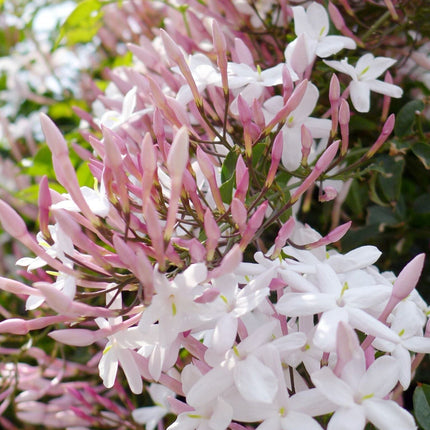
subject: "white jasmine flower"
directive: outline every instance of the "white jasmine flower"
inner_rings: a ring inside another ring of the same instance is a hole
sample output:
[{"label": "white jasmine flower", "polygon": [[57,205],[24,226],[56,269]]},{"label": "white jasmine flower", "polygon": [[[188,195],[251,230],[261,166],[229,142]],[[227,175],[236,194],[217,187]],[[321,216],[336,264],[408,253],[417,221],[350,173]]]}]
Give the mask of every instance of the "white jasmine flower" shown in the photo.
[{"label": "white jasmine flower", "polygon": [[375,57],[369,53],[362,56],[357,62],[355,67],[349,64],[347,58],[340,61],[323,61],[329,66],[340,72],[347,74],[352,78],[350,85],[350,90],[351,100],[356,110],[360,112],[368,112],[370,109],[370,91],[372,91],[392,97],[397,98],[402,98],[403,90],[398,86],[376,79],[390,67],[396,63],[396,60],[386,57]]}]

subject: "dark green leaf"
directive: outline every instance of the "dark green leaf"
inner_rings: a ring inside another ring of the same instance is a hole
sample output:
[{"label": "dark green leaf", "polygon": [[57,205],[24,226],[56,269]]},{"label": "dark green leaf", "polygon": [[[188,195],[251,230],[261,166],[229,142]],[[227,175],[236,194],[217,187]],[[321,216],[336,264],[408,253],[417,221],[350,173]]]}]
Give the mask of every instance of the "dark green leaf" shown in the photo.
[{"label": "dark green leaf", "polygon": [[252,149],[252,163],[253,167],[256,167],[257,163],[261,160],[262,155],[267,145],[266,143],[257,143]]},{"label": "dark green leaf", "polygon": [[417,387],[414,392],[413,397],[414,413],[417,421],[421,428],[425,430],[430,430],[430,385],[425,384]]},{"label": "dark green leaf", "polygon": [[383,232],[387,226],[394,226],[399,224],[399,220],[393,212],[391,208],[378,206],[371,206],[368,210],[367,225],[378,225],[378,232]]},{"label": "dark green leaf", "polygon": [[421,142],[416,142],[412,147],[412,151],[419,159],[427,170],[429,170],[430,168],[430,145],[429,143]]},{"label": "dark green leaf", "polygon": [[396,117],[396,121],[395,125],[394,130],[396,136],[401,137],[410,134],[412,130],[416,117],[416,113],[422,111],[424,107],[424,103],[420,100],[414,100],[407,103],[401,108]]},{"label": "dark green leaf", "polygon": [[377,161],[380,161],[382,166],[385,173],[378,176],[378,182],[384,196],[388,202],[392,202],[397,201],[400,193],[401,187],[402,178],[405,162],[403,157],[399,156],[397,157],[383,156]]},{"label": "dark green leaf", "polygon": [[229,180],[233,176],[235,172],[238,155],[234,148],[227,155],[222,165],[221,172],[221,182],[223,183]]}]

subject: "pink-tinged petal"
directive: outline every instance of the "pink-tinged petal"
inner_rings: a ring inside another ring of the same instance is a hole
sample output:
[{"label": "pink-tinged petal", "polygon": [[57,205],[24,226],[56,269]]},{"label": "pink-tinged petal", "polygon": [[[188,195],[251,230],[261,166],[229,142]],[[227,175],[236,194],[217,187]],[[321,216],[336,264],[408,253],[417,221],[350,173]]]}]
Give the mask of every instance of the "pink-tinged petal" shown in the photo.
[{"label": "pink-tinged petal", "polygon": [[233,375],[236,386],[245,400],[252,402],[260,402],[269,404],[273,402],[278,388],[278,384],[277,379],[272,369],[265,365],[254,356],[250,355],[245,360],[238,362],[234,371]]},{"label": "pink-tinged petal", "polygon": [[208,273],[208,278],[216,278],[221,276],[225,274],[233,272],[242,261],[242,252],[240,248],[239,244],[235,244],[232,248],[224,257],[220,265]]},{"label": "pink-tinged petal", "polygon": [[313,340],[314,345],[326,352],[334,352],[336,349],[336,335],[339,323],[341,322],[348,323],[348,314],[346,310],[342,308],[337,308],[324,312],[321,317],[316,328]]},{"label": "pink-tinged petal", "polygon": [[123,370],[127,380],[129,386],[131,391],[135,394],[140,394],[143,389],[143,384],[139,369],[136,363],[133,358],[132,351],[125,349],[118,349],[117,354],[119,362]]},{"label": "pink-tinged petal", "polygon": [[94,331],[83,329],[63,329],[53,331],[48,334],[49,336],[58,342],[69,345],[78,346],[87,346],[92,344],[95,340]]},{"label": "pink-tinged petal", "polygon": [[413,258],[402,270],[394,283],[393,288],[393,294],[399,301],[404,299],[410,294],[417,284],[421,274],[424,264],[426,254],[422,253]]},{"label": "pink-tinged petal", "polygon": [[352,81],[350,84],[350,94],[351,100],[355,109],[359,112],[364,113],[370,111],[370,89],[367,83],[356,81]]},{"label": "pink-tinged petal", "polygon": [[312,315],[329,310],[336,306],[336,299],[334,296],[325,294],[299,293],[286,293],[281,297],[276,306],[277,311],[282,314],[287,316],[294,317]]},{"label": "pink-tinged petal", "polygon": [[187,403],[192,406],[197,408],[204,405],[208,404],[218,397],[222,393],[232,385],[233,379],[232,370],[228,369],[225,367],[216,367],[208,372],[195,383],[187,394]]},{"label": "pink-tinged petal", "polygon": [[311,375],[312,382],[315,386],[324,396],[337,405],[342,406],[347,408],[355,405],[354,394],[349,386],[342,380],[336,377],[332,370],[327,367],[324,367]]},{"label": "pink-tinged petal", "polygon": [[145,429],[150,430],[154,430],[159,422],[167,412],[166,408],[159,406],[151,406],[149,407],[144,407],[133,410],[132,413],[133,420],[140,424],[145,424]]},{"label": "pink-tinged petal", "polygon": [[413,416],[395,402],[390,400],[372,399],[374,398],[364,401],[362,405],[365,411],[367,419],[379,429],[384,430],[402,429],[403,430],[416,430],[416,425]]},{"label": "pink-tinged petal", "polygon": [[365,426],[366,421],[364,409],[360,405],[356,405],[351,407],[346,408],[346,407],[337,409],[334,414],[330,419],[327,429],[330,430],[345,430],[346,422],[348,430],[363,430]]},{"label": "pink-tinged petal", "polygon": [[374,395],[375,397],[382,398],[389,394],[395,386],[398,381],[399,371],[399,364],[392,356],[382,356],[373,362],[364,375],[362,376],[358,390],[362,396]]},{"label": "pink-tinged petal", "polygon": [[367,84],[371,91],[392,97],[397,98],[401,98],[403,94],[403,91],[401,87],[385,82],[378,80],[366,80],[366,84]]}]

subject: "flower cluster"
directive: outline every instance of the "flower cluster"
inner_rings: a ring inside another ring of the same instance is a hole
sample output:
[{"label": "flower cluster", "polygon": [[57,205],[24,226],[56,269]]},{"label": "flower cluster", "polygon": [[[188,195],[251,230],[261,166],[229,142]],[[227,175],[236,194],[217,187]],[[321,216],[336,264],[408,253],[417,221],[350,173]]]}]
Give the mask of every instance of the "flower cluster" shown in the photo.
[{"label": "flower cluster", "polygon": [[[329,36],[329,15],[319,3],[290,7],[284,2],[219,1],[206,7],[205,2],[144,3],[146,17],[164,17],[164,29],[155,29],[128,47],[134,56],[133,64],[111,73],[111,85],[94,105],[97,117],[81,112],[86,143],[75,151],[87,162],[94,186],[79,183],[66,140],[48,115],[40,115],[42,129],[52,155],[53,169],[63,192],[54,191],[45,175],[39,185],[39,233],[35,239],[22,218],[6,203],[0,200],[0,220],[4,229],[36,255],[17,260],[27,283],[0,277],[0,289],[25,298],[25,308],[33,318],[8,318],[0,323],[0,332],[6,336],[48,332],[55,347],[90,350],[86,366],[69,358],[51,360],[32,347],[37,361],[46,361],[49,372],[38,374],[24,362],[0,369],[0,376],[10,384],[0,395],[1,408],[7,408],[17,390],[21,392],[15,401],[18,418],[34,424],[71,429],[107,428],[188,429],[343,429],[346,425],[363,430],[369,421],[378,429],[415,429],[414,417],[400,406],[400,398],[424,354],[430,352],[428,306],[415,289],[424,264],[424,254],[417,255],[397,276],[374,267],[381,254],[375,246],[363,246],[343,254],[333,246],[348,232],[352,222],[338,223],[324,236],[299,221],[304,198],[342,203],[349,189],[349,173],[365,164],[382,146],[394,128],[394,115],[386,117],[373,144],[357,153],[350,148],[350,101],[357,114],[370,111],[370,91],[385,95],[384,107],[391,97],[402,97],[401,87],[378,79],[396,60],[364,53],[353,68],[346,60],[327,59],[346,49],[353,53],[360,41],[350,32]],[[271,32],[290,27],[289,44],[261,30],[268,18],[272,20]],[[146,390],[157,406],[130,403],[127,392],[139,396]],[[330,83],[324,87],[312,76],[322,66]],[[349,75],[353,80],[344,82],[333,71]],[[339,16],[331,12],[332,19],[339,25]]]}]

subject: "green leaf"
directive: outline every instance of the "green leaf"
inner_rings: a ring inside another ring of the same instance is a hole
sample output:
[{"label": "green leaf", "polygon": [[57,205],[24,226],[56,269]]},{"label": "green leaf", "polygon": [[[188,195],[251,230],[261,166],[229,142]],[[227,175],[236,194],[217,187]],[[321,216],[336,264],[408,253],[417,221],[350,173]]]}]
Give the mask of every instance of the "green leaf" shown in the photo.
[{"label": "green leaf", "polygon": [[238,155],[234,148],[227,154],[227,155],[222,165],[221,172],[221,182],[223,183],[229,180],[233,176],[235,172]]},{"label": "green leaf", "polygon": [[423,430],[430,430],[430,385],[425,384],[417,387],[414,392],[413,397],[414,413],[417,421]]},{"label": "green leaf", "polygon": [[78,180],[80,186],[87,186],[91,188],[94,186],[94,177],[90,170],[88,166],[88,163],[84,162],[79,166],[79,167],[76,172],[76,173]]},{"label": "green leaf", "polygon": [[224,182],[219,188],[221,195],[222,201],[227,204],[230,204],[232,200],[233,190],[235,183],[235,175],[232,175],[230,179]]},{"label": "green leaf", "polygon": [[258,162],[260,161],[267,144],[262,142],[261,143],[257,143],[257,144],[253,146],[252,151],[252,163],[253,167],[256,167]]},{"label": "green leaf", "polygon": [[378,206],[371,206],[368,210],[367,225],[378,225],[378,232],[383,232],[387,226],[394,226],[398,225],[400,221],[393,212],[391,208]]},{"label": "green leaf", "polygon": [[41,176],[46,175],[50,179],[55,179],[55,174],[52,163],[52,155],[47,145],[43,145],[38,151],[27,167],[26,165],[24,170],[27,175],[34,176]]},{"label": "green leaf", "polygon": [[421,142],[416,142],[412,147],[412,151],[418,158],[422,163],[427,170],[429,170],[430,168],[430,145],[429,143]]},{"label": "green leaf", "polygon": [[78,43],[86,43],[92,40],[101,26],[101,19],[103,15],[101,11],[102,3],[100,0],[84,0],[72,11],[61,27],[59,36],[55,44],[54,49],[57,48],[61,41],[65,39],[68,46]]},{"label": "green leaf", "polygon": [[385,155],[378,158],[385,173],[378,176],[378,183],[383,195],[389,203],[390,202],[397,201],[400,193],[403,173],[405,162],[403,156],[393,157]]},{"label": "green leaf", "polygon": [[416,119],[416,113],[421,112],[424,108],[424,103],[420,100],[414,100],[407,103],[401,108],[396,116],[396,121],[395,125],[394,130],[396,136],[401,137],[410,134],[412,131],[413,126]]}]

